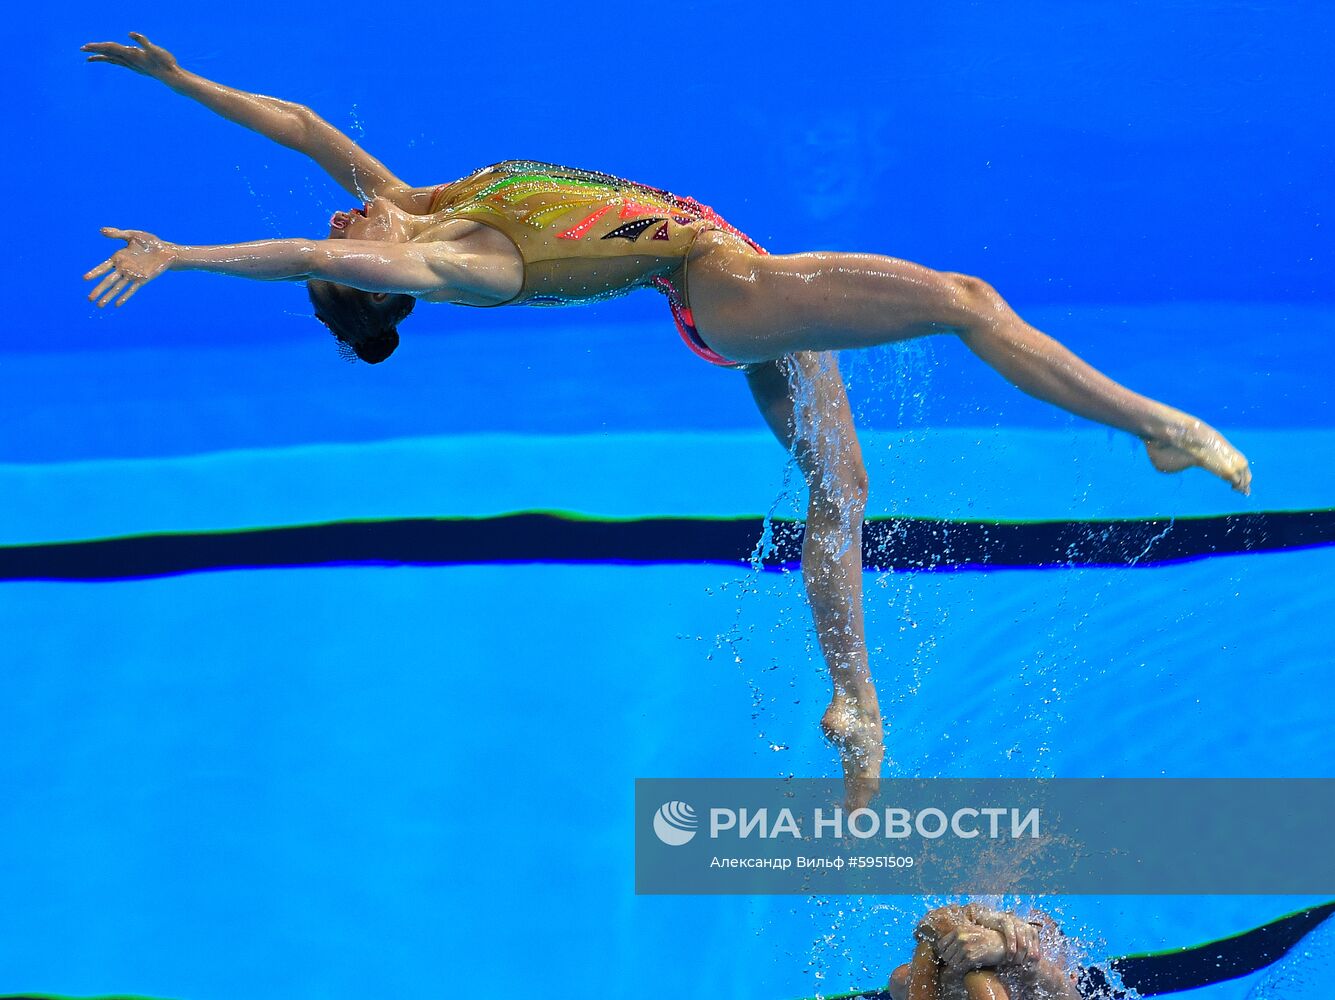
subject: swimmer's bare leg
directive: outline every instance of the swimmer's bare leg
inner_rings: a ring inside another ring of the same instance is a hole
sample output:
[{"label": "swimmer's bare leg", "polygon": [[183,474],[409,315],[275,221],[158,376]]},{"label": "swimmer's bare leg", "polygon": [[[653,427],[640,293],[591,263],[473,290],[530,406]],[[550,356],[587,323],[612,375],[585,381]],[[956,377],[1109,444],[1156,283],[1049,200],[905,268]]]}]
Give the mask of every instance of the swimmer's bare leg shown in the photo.
[{"label": "swimmer's bare leg", "polygon": [[867,491],[867,478],[846,394],[833,354],[804,353],[752,367],[747,374],[749,386],[765,419],[780,441],[793,452],[808,484],[810,494],[802,554],[802,570],[818,638],[833,681],[833,697],[821,720],[822,729],[841,755],[845,781],[845,803],[849,809],[866,807],[878,790],[884,751],[884,736],[877,695],[869,669],[863,622],[861,538]]},{"label": "swimmer's bare leg", "polygon": [[819,253],[760,256],[726,236],[707,233],[700,237],[690,271],[690,300],[697,325],[710,347],[737,361],[760,361],[796,351],[824,351],[867,347],[935,333],[954,333],[978,356],[1024,392],[1078,415],[1134,434],[1145,441],[1153,466],[1167,473],[1198,465],[1247,494],[1251,479],[1247,460],[1222,435],[1199,419],[1127,389],[1091,367],[1058,342],[1025,323],[990,285],[975,277],[933,270],[907,261],[871,254]]}]

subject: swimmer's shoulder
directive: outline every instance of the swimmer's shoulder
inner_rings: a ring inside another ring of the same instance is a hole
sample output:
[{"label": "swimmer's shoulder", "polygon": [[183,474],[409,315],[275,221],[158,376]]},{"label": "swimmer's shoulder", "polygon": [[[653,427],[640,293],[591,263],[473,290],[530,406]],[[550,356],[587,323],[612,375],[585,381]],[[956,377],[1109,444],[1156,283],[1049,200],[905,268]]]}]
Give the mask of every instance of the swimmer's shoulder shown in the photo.
[{"label": "swimmer's shoulder", "polygon": [[430,215],[466,198],[474,189],[493,180],[496,175],[508,172],[522,161],[505,161],[483,167],[453,181],[418,187],[405,187],[389,195],[397,206],[413,215]]}]

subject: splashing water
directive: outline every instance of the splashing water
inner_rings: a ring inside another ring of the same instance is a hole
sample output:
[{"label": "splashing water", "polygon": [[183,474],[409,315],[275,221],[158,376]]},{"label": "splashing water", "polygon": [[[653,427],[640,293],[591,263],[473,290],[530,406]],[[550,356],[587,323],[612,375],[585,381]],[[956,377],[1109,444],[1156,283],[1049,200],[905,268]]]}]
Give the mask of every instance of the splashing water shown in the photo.
[{"label": "splashing water", "polygon": [[350,135],[360,143],[365,137],[365,126],[356,103],[351,105],[349,113],[349,124],[348,131]]},{"label": "splashing water", "polygon": [[[766,514],[746,575],[718,588],[736,603],[733,625],[716,636],[715,648],[741,667],[751,699],[753,724],[759,748],[781,775],[792,771],[792,755],[811,734],[775,730],[776,680],[783,676],[790,690],[799,684],[784,656],[765,656],[762,642],[800,625],[813,676],[800,682],[803,691],[816,687],[828,692],[828,677],[798,573],[785,571],[774,585],[760,575],[778,554],[791,550],[784,545],[788,517],[800,521],[805,514],[804,485],[794,451],[790,451],[782,485]],[[880,690],[885,717],[893,723],[918,692],[949,647],[950,632],[968,627],[991,609],[961,607],[940,574],[915,570],[878,573],[864,595],[869,659]],[[867,456],[873,502],[879,494],[892,500],[875,505],[901,518],[921,514],[897,496],[896,479],[911,472],[915,454],[934,431],[927,425],[935,349],[926,339],[845,356],[843,373],[857,427],[893,426],[895,446]],[[858,899],[813,897],[794,904],[813,922],[806,964],[813,993],[836,993],[850,985],[880,985],[911,952],[912,929],[928,904],[906,901],[893,907]],[[1033,690],[1024,733],[1012,733],[996,754],[1036,774],[1049,771],[1047,734],[1061,714],[1062,686],[1075,654],[1071,637],[1084,621],[1080,608],[1069,606],[1065,590],[1057,608],[1042,608],[1034,623],[1044,640],[1032,656],[1015,666],[1017,682]],[[829,362],[792,382],[796,413],[820,418],[815,382]],[[777,621],[746,622],[754,598],[782,593],[782,613]],[[941,749],[940,732],[907,732],[901,728],[890,731],[897,745]],[[914,763],[911,758],[899,767],[901,773],[930,774],[933,756]],[[905,536],[903,526],[872,543],[892,551]],[[1072,955],[1098,954],[1089,943],[1073,936],[1066,947]],[[838,430],[825,427],[825,444],[839,448]],[[843,545],[847,545],[853,528],[845,512]],[[801,691],[788,700],[800,703]]]},{"label": "splashing water", "polygon": [[[236,169],[254,204],[257,213],[273,236],[281,238],[283,234],[277,217],[270,206],[268,199],[261,196],[247,171],[238,163]],[[267,171],[269,165],[265,164],[262,169]]]}]

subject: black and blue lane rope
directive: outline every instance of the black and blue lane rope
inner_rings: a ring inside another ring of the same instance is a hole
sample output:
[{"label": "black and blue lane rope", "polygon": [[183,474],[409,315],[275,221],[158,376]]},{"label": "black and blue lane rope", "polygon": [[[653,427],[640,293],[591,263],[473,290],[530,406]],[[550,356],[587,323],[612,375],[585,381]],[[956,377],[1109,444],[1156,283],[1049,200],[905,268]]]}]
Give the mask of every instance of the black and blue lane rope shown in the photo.
[{"label": "black and blue lane rope", "polygon": [[[408,565],[429,566],[517,563],[622,564],[750,563],[766,523],[760,518],[661,517],[618,519],[585,517],[561,512],[525,512],[486,517],[362,520],[218,531],[163,533],[84,540],[0,546],[0,580],[127,580],[215,570],[344,565]],[[869,519],[863,531],[864,567],[871,571],[1102,567],[1145,567],[1223,555],[1286,551],[1335,544],[1335,508],[1190,518],[1087,521],[961,521],[905,517]],[[758,560],[771,569],[799,564],[804,527],[799,520],[770,521],[771,546]]]}]

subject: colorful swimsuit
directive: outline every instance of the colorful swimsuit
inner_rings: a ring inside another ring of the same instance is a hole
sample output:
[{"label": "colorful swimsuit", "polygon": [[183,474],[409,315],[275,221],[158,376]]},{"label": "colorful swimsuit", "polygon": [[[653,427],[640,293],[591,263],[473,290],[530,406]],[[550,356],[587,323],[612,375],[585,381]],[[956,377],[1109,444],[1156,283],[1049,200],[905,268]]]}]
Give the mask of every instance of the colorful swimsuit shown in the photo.
[{"label": "colorful swimsuit", "polygon": [[707,207],[694,200],[605,174],[530,161],[505,161],[435,190],[429,212],[478,222],[503,233],[515,244],[525,264],[521,291],[505,304],[562,305],[595,301],[625,294],[637,288],[654,287],[666,294],[679,331],[688,348],[715,365],[739,367],[707,346],[696,330],[686,296],[686,260],[699,233],[718,229],[739,237],[761,254],[767,252]]}]

